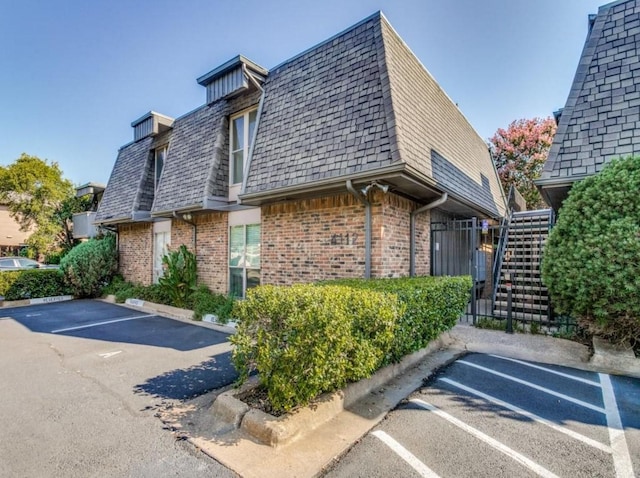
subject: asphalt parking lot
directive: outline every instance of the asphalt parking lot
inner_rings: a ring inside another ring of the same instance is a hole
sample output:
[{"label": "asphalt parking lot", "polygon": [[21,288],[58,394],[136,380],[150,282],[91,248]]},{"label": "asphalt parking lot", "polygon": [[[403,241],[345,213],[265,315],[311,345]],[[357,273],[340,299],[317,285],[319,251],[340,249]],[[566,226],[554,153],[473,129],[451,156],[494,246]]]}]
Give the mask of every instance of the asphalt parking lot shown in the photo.
[{"label": "asphalt parking lot", "polygon": [[0,448],[1,476],[236,476],[226,468],[175,439],[155,416],[157,409],[232,383],[237,376],[230,362],[231,346],[225,334],[211,328],[159,316],[139,310],[92,300],[73,301],[0,310],[0,404],[0,420],[3,424]]},{"label": "asphalt parking lot", "polygon": [[383,477],[387,476],[462,477],[562,476],[567,477],[632,477],[640,474],[640,380],[549,365],[544,365],[482,354],[468,354],[438,374],[423,388],[410,396],[377,427],[335,464],[325,475],[333,477]]}]

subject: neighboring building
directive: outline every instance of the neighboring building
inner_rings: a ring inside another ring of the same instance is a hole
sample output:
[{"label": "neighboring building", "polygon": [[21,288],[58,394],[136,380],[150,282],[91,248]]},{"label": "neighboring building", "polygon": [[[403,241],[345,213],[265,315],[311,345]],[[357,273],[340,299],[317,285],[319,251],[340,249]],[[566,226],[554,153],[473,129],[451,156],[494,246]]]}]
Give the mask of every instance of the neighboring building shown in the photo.
[{"label": "neighboring building", "polygon": [[167,248],[185,244],[197,254],[199,279],[213,290],[243,295],[246,288],[260,283],[287,284],[340,277],[392,277],[430,274],[430,222],[474,216],[497,219],[506,213],[504,196],[486,144],[379,12],[341,33],[269,70],[239,56],[197,79],[206,90],[206,105],[174,120],[153,111],[133,122],[134,141],[121,148],[95,221],[118,231],[121,273],[129,280],[149,285],[163,273],[161,259]]},{"label": "neighboring building", "polygon": [[636,0],[621,0],[600,7],[598,14],[589,16],[589,31],[566,105],[556,116],[559,120],[557,132],[541,177],[536,183],[546,201],[555,209],[559,209],[573,183],[600,171],[612,158],[640,154],[640,2]]},{"label": "neighboring building", "polygon": [[20,228],[20,224],[13,219],[10,214],[9,207],[6,205],[0,205],[0,256],[6,256],[17,255],[22,248],[26,246],[25,242],[33,231],[22,231]]},{"label": "neighboring building", "polygon": [[96,212],[101,201],[105,188],[104,184],[90,182],[77,187],[76,190],[76,198],[89,197],[91,201],[91,205],[88,211],[73,214],[73,238],[77,240],[86,240],[94,237],[98,234],[98,229],[95,225]]}]

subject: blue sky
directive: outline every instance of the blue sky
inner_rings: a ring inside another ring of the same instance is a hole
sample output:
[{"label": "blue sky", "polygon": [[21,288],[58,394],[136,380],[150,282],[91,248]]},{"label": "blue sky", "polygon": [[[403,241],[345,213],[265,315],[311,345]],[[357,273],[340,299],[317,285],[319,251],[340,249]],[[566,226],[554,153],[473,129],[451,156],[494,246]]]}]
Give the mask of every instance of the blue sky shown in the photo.
[{"label": "blue sky", "polygon": [[587,16],[607,1],[581,0],[272,0],[221,1],[213,0],[0,0],[0,165],[10,164],[23,152],[58,162],[66,176],[75,183],[107,182],[119,148],[133,139],[130,123],[151,109],[176,118],[205,103],[205,91],[195,79],[240,53],[268,69],[343,30],[380,9],[389,21],[484,139],[516,119],[550,115],[565,103],[587,32]]}]

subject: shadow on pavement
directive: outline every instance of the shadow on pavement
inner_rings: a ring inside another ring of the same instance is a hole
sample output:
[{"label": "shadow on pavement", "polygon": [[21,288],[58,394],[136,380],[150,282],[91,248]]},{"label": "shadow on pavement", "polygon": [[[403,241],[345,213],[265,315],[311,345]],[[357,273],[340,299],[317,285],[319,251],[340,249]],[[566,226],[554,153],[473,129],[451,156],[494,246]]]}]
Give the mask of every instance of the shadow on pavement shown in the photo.
[{"label": "shadow on pavement", "polygon": [[233,383],[237,379],[238,375],[231,362],[231,351],[211,357],[211,359],[189,368],[170,371],[149,379],[144,383],[134,387],[134,393],[145,394],[165,399],[177,399],[182,400],[192,398]]}]

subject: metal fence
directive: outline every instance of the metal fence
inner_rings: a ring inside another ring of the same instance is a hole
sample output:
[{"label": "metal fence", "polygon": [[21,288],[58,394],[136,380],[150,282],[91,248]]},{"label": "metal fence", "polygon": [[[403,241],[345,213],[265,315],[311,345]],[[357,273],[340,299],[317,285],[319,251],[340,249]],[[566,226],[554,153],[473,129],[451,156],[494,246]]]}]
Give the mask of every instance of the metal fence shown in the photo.
[{"label": "metal fence", "polygon": [[474,218],[433,223],[431,229],[431,256],[432,274],[436,276],[470,275],[472,279],[471,299],[462,320],[476,324],[482,322],[497,328],[502,326],[507,330],[509,322],[512,328],[546,332],[570,332],[575,325],[572,320],[555,316],[549,302],[548,295],[541,279],[540,265],[545,241],[553,222],[553,215],[549,210],[519,212],[500,222]]}]

